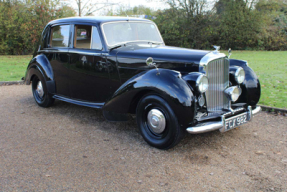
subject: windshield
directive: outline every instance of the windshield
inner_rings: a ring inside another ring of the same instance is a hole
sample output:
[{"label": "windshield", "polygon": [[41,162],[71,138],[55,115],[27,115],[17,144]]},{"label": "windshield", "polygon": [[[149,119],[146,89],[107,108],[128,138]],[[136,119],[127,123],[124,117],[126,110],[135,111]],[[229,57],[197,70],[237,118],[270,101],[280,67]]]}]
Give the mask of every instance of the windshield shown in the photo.
[{"label": "windshield", "polygon": [[129,42],[146,41],[156,43],[163,43],[163,41],[159,32],[155,24],[151,23],[143,22],[134,22],[129,21],[125,22],[107,23],[106,23],[102,25],[103,30],[108,46],[113,47],[113,46],[123,44]]}]

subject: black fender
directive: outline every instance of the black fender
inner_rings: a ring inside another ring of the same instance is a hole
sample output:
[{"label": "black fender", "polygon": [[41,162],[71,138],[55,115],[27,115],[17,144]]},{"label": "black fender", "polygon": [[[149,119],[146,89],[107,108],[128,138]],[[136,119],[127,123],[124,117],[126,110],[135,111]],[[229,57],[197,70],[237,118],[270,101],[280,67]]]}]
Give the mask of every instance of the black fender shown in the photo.
[{"label": "black fender", "polygon": [[29,85],[32,79],[33,75],[37,75],[38,71],[43,76],[46,83],[47,89],[50,94],[55,93],[55,84],[53,71],[50,63],[46,56],[42,54],[38,55],[31,60],[27,68],[25,77],[25,81],[26,85]]},{"label": "black fender", "polygon": [[253,70],[249,67],[247,61],[232,59],[230,59],[230,67],[234,66],[238,66],[243,68],[245,72],[245,79],[243,83],[240,86],[242,90],[242,93],[237,102],[240,103],[248,103],[246,104],[253,106],[254,108],[259,101],[261,93],[261,88],[259,80],[257,76]]},{"label": "black fender", "polygon": [[[195,110],[195,101],[193,93],[190,87],[185,80],[182,79],[180,73],[176,71],[165,69],[155,69],[142,72],[138,74],[124,83],[114,94],[111,99],[106,102],[103,108],[104,117],[106,112],[111,112],[119,114],[126,113],[135,113],[136,107],[139,100],[145,95],[150,92],[159,96],[166,100],[170,106],[173,110],[179,122],[182,127],[186,127],[193,122]],[[111,117],[107,120],[113,120]]]}]

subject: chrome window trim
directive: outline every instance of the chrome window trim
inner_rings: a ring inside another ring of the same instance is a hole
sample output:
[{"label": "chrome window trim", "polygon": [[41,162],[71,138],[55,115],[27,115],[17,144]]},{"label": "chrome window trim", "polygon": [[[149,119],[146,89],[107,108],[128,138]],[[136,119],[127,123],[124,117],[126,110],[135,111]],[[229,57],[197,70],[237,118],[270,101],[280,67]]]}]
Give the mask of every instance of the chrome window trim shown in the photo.
[{"label": "chrome window trim", "polygon": [[92,49],[93,35],[93,26],[91,26],[91,36],[90,49]]},{"label": "chrome window trim", "polygon": [[145,42],[149,40],[145,40],[131,41],[127,41],[112,45],[109,45],[107,41],[107,40],[103,27],[105,24],[118,23],[124,22],[126,23],[130,22],[135,23],[146,23],[153,24],[156,28],[159,35],[162,41],[163,42],[154,42],[157,43],[163,44],[165,45],[164,41],[159,30],[157,26],[154,22],[148,21],[133,21],[128,20],[124,21],[116,21],[106,22],[101,24],[101,29],[105,42],[108,47],[112,47],[123,44],[133,42]]}]

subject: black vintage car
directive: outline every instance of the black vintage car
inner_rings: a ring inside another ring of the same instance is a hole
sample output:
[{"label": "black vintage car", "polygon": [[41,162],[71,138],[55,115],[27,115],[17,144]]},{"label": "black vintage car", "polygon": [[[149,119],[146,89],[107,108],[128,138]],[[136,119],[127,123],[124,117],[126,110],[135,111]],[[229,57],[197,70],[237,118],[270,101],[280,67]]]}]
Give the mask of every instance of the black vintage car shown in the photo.
[{"label": "black vintage car", "polygon": [[105,118],[111,121],[124,121],[128,119],[128,114],[136,114],[137,121],[140,132],[147,143],[157,148],[166,149],[173,147],[178,143],[186,132],[194,134],[217,130],[224,132],[234,128],[251,120],[253,115],[259,112],[260,108],[257,104],[260,97],[260,84],[256,75],[246,61],[230,59],[224,54],[219,52],[219,46],[213,51],[206,51],[173,47],[165,45],[156,25],[150,20],[134,18],[114,17],[75,17],[51,21],[44,29],[38,46],[33,58],[28,66],[25,78],[26,84],[32,83],[32,93],[37,104],[42,107],[50,107],[56,99],[84,106],[101,109]]}]

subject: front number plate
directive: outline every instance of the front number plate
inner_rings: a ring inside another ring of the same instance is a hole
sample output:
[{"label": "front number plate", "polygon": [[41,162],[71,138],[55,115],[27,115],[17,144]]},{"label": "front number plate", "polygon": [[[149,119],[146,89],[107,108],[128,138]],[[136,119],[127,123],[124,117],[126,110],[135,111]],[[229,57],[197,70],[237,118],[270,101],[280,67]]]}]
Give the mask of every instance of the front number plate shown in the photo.
[{"label": "front number plate", "polygon": [[247,113],[242,114],[238,115],[237,116],[226,119],[225,120],[225,124],[223,132],[228,131],[232,129],[248,122],[247,115]]}]

